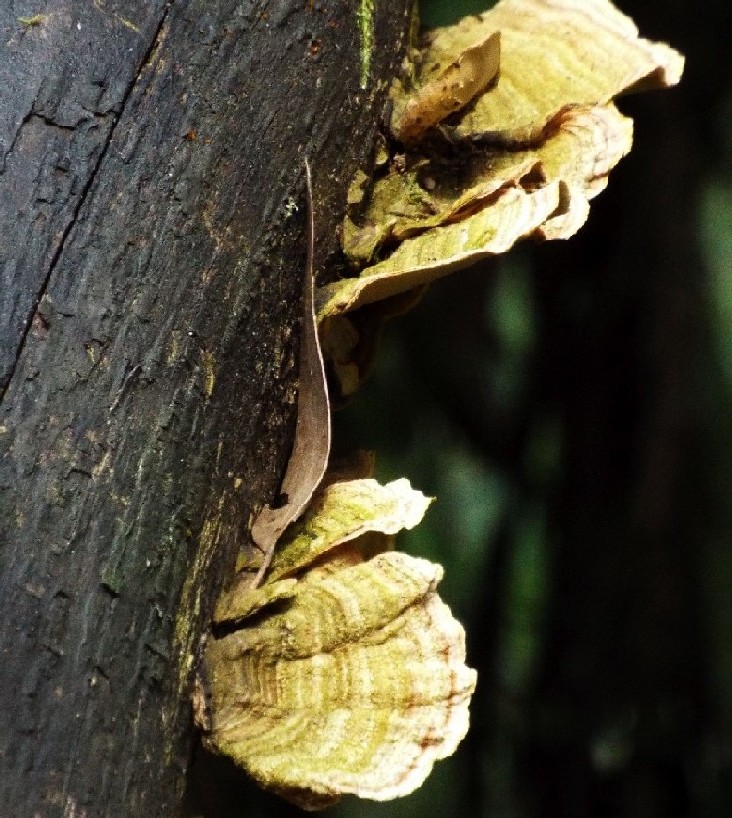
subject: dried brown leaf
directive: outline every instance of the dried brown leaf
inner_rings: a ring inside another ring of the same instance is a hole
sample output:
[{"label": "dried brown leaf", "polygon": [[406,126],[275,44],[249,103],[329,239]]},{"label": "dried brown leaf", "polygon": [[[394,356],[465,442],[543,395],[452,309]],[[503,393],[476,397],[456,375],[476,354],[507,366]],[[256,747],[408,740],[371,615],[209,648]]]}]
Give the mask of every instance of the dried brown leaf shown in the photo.
[{"label": "dried brown leaf", "polygon": [[309,502],[324,476],[330,451],[331,433],[330,410],[327,383],[314,308],[313,252],[314,234],[311,173],[309,163],[305,162],[308,199],[308,240],[307,259],[303,287],[303,312],[301,330],[296,426],[293,447],[280,488],[280,495],[284,502],[279,506],[266,505],[253,522],[251,529],[252,538],[265,557],[261,570],[254,579],[255,586],[261,580],[281,534],[292,521],[298,518]]}]

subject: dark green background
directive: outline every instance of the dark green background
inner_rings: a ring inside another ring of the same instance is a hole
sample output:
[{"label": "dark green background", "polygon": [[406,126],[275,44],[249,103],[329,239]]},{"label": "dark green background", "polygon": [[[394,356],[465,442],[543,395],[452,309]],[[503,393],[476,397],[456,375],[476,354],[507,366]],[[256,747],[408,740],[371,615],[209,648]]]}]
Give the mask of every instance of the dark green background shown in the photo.
[{"label": "dark green background", "polygon": [[[354,801],[331,812],[338,816],[485,816],[491,818],[614,816],[732,816],[732,227],[732,92],[729,51],[732,7],[728,2],[621,2],[619,7],[634,18],[644,36],[668,41],[687,55],[686,75],[678,89],[622,99],[619,107],[635,120],[635,147],[611,176],[609,188],[595,201],[588,224],[571,241],[520,246],[506,257],[435,285],[416,310],[388,327],[374,378],[338,422],[354,442],[377,451],[381,477],[405,476],[438,499],[422,526],[400,540],[401,548],[439,560],[447,568],[442,593],[467,626],[469,661],[480,671],[470,734],[454,758],[438,765],[425,786],[411,798],[372,807]],[[485,7],[486,3],[422,2],[423,21],[436,25]]]},{"label": "dark green background", "polygon": [[[340,443],[377,451],[380,478],[406,477],[438,499],[422,526],[400,540],[400,547],[445,564],[443,595],[467,627],[469,662],[480,671],[469,734],[454,758],[439,764],[425,786],[409,798],[378,805],[348,799],[329,816],[483,816],[487,818],[732,816],[732,217],[732,90],[729,59],[732,12],[730,1],[622,0],[620,8],[634,18],[644,36],[668,41],[687,55],[686,75],[678,89],[622,99],[619,107],[635,119],[635,149],[611,175],[609,188],[595,201],[588,224],[571,241],[521,246],[505,257],[436,284],[415,311],[388,326],[374,376],[352,405],[336,417]],[[443,23],[484,8],[486,3],[422,2],[424,22]],[[262,815],[301,814],[273,799],[262,807]]]}]

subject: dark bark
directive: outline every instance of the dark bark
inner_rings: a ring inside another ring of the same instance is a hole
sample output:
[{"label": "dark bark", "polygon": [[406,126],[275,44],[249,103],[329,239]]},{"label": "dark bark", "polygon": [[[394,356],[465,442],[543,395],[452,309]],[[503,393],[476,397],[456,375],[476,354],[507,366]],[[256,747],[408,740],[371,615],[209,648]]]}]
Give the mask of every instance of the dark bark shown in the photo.
[{"label": "dark bark", "polygon": [[130,1],[79,4],[62,0],[34,26],[19,20],[26,8],[0,10],[3,50],[0,60],[0,272],[0,371],[3,383],[0,428],[0,696],[1,798],[3,816],[170,816],[178,813],[191,739],[189,689],[196,648],[220,586],[246,536],[249,512],[275,494],[291,441],[300,291],[305,250],[303,209],[290,206],[302,202],[303,156],[310,156],[315,176],[316,270],[336,258],[336,231],[349,178],[369,152],[385,91],[376,83],[394,74],[404,45],[408,3],[378,4],[369,91],[360,90],[360,41],[355,3]]}]

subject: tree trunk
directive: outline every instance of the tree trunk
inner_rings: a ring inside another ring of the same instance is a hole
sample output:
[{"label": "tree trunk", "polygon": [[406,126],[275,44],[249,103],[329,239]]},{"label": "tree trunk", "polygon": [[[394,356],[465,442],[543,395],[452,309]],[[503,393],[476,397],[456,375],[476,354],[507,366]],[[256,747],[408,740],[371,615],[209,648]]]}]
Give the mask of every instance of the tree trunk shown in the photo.
[{"label": "tree trunk", "polygon": [[[407,1],[377,5],[373,54],[368,41],[369,21],[353,4],[328,0],[318,3],[159,0],[80,3],[59,0],[41,17],[20,19],[9,4],[0,12],[3,52],[0,56],[0,274],[0,543],[0,646],[0,745],[3,816],[171,816],[178,813],[191,741],[189,690],[197,643],[208,622],[213,602],[246,534],[250,511],[275,495],[291,442],[300,292],[304,260],[303,157],[309,155],[315,172],[316,270],[333,263],[347,182],[369,153],[388,78],[396,72],[408,26]],[[371,55],[367,91],[361,84]]]}]

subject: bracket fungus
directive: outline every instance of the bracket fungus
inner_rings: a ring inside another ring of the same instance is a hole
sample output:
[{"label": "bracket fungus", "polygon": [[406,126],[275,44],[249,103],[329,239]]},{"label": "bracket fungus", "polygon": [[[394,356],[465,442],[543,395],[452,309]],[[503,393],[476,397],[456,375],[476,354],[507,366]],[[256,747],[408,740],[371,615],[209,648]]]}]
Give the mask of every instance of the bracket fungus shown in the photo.
[{"label": "bracket fungus", "polygon": [[352,313],[372,304],[371,323],[399,296],[487,256],[507,252],[520,238],[556,239],[572,237],[587,219],[590,200],[605,188],[609,172],[632,147],[632,121],[619,112],[612,100],[623,93],[672,86],[681,79],[684,58],[668,45],[641,38],[633,21],[606,0],[500,0],[491,10],[426,33],[421,48],[413,50],[405,80],[396,80],[391,91],[392,109],[379,158],[370,177],[360,172],[351,189],[342,232],[343,251],[355,274],[322,287],[317,294],[318,317],[323,327],[324,343],[343,395],[352,394],[371,361],[374,332],[362,339]]},{"label": "bracket fungus", "polygon": [[464,630],[435,592],[443,571],[439,565],[389,549],[392,534],[419,523],[430,501],[403,479],[383,486],[368,478],[327,485],[279,544],[262,587],[223,595],[216,614],[223,635],[212,635],[205,644],[196,716],[204,731],[204,741],[213,751],[229,756],[263,786],[307,809],[321,809],[347,794],[385,801],[411,792],[424,781],[435,761],[452,753],[468,729],[468,704],[475,685],[475,672],[465,666]]}]

